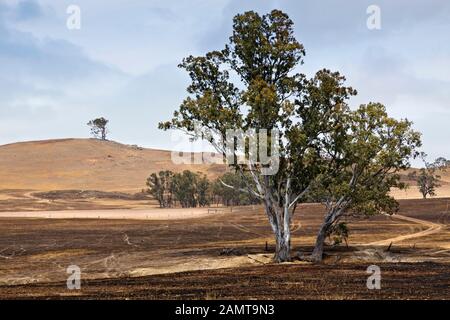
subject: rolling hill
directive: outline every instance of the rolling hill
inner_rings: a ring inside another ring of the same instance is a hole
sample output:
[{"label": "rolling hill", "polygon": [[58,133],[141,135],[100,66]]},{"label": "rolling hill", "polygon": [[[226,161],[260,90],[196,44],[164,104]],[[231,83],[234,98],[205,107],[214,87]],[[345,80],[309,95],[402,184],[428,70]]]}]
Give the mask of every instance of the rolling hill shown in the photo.
[{"label": "rolling hill", "polygon": [[[166,150],[147,149],[136,146],[122,144],[111,141],[103,141],[95,139],[61,139],[57,140],[46,140],[14,143],[0,146],[0,190],[15,189],[41,191],[64,190],[99,190],[97,191],[136,193],[145,188],[145,182],[150,173],[162,170],[170,170],[177,172],[187,169],[204,173],[210,178],[214,178],[221,174],[225,171],[225,166],[216,164],[182,165],[173,163],[171,159],[171,152]],[[437,197],[450,197],[450,170],[441,173],[442,187],[437,190]],[[416,187],[408,181],[411,185],[407,191],[392,190],[393,195],[397,198],[422,198]]]},{"label": "rolling hill", "polygon": [[209,177],[213,178],[224,172],[224,165],[184,165],[174,164],[171,160],[171,151],[148,149],[127,145],[111,141],[104,141],[93,139],[62,139],[53,140],[22,142],[0,146],[0,190],[9,189],[22,189],[43,191],[76,189],[84,190],[116,191],[133,193],[138,192],[145,187],[145,182],[150,173],[165,169],[177,172],[187,169],[204,173]]}]

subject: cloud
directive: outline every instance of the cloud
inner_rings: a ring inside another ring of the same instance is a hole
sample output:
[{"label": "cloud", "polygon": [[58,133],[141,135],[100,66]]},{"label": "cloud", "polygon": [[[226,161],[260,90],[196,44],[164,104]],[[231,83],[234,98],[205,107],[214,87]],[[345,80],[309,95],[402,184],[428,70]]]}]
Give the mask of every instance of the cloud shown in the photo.
[{"label": "cloud", "polygon": [[129,82],[105,102],[103,109],[103,113],[108,114],[111,120],[111,130],[114,138],[120,141],[132,141],[137,144],[150,146],[165,149],[170,149],[172,144],[170,135],[157,129],[158,123],[171,117],[173,112],[180,104],[186,94],[186,88],[188,84],[188,78],[186,74],[175,65],[170,64],[160,66],[149,72],[143,75],[131,78]]},{"label": "cloud", "polygon": [[387,105],[390,113],[397,117],[407,117],[414,121],[418,129],[424,133],[425,151],[431,155],[441,155],[450,136],[444,128],[449,121],[450,100],[448,88],[450,81],[450,49],[447,38],[450,33],[450,2],[437,0],[380,0],[375,3],[381,8],[382,29],[377,31],[368,30],[366,8],[374,2],[370,0],[344,1],[340,0],[306,1],[282,0],[261,1],[215,0],[168,1],[160,0],[124,2],[120,0],[99,1],[77,0],[82,16],[82,30],[70,31],[66,28],[66,7],[74,2],[67,0],[3,0],[0,5],[0,143],[25,140],[89,135],[85,124],[91,117],[104,116],[110,119],[112,138],[123,142],[170,149],[170,135],[156,129],[158,121],[168,119],[186,95],[187,75],[176,67],[182,58],[190,54],[199,55],[211,50],[222,48],[232,31],[232,19],[235,14],[250,10],[266,13],[275,8],[284,10],[295,23],[296,36],[305,46],[307,54],[300,70],[310,76],[323,67],[340,71],[359,92],[352,105],[377,100]]},{"label": "cloud", "polygon": [[22,0],[17,4],[16,15],[16,19],[19,20],[27,20],[34,19],[43,15],[43,11],[41,7],[37,2],[30,0]]},{"label": "cloud", "polygon": [[96,61],[86,56],[81,48],[65,40],[48,38],[38,39],[33,34],[15,29],[9,24],[5,16],[14,13],[20,13],[21,17],[26,13],[28,18],[36,16],[39,10],[27,4],[31,9],[25,9],[19,6],[15,7],[0,7],[0,14],[0,117],[1,136],[0,144],[16,140],[44,138],[58,133],[63,136],[77,135],[77,119],[84,124],[86,110],[97,108],[96,103],[112,92],[123,83],[127,81],[127,75],[101,62]]},{"label": "cloud", "polygon": [[[396,118],[407,118],[414,122],[414,128],[422,133],[424,149],[429,155],[431,159],[441,156],[450,158],[450,150],[447,146],[450,138],[450,132],[445,129],[450,121],[450,81],[420,76],[414,71],[414,63],[404,56],[396,55],[382,47],[373,46],[367,49],[358,61],[353,61],[352,67],[348,69],[347,78],[349,83],[358,89],[358,95],[351,100],[351,105],[355,107],[362,103],[375,102],[381,102],[386,106],[390,115]],[[420,161],[416,161],[415,165],[421,165]]]}]

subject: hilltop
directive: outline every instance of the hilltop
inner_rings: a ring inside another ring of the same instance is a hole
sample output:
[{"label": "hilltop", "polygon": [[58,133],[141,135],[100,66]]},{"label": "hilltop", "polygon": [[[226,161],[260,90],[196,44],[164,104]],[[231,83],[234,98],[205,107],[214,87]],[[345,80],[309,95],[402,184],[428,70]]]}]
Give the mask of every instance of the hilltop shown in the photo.
[{"label": "hilltop", "polygon": [[145,182],[150,173],[162,170],[170,170],[177,172],[187,169],[204,173],[211,179],[224,172],[224,166],[207,164],[203,165],[179,165],[171,162],[171,151],[142,148],[110,141],[103,141],[95,139],[60,139],[56,140],[33,141],[9,144],[0,146],[0,190],[11,189],[20,189],[44,191],[57,190],[87,190],[116,191],[133,193],[145,188]]},{"label": "hilltop", "polygon": [[[181,165],[173,163],[171,159],[171,151],[143,148],[133,145],[127,145],[112,141],[103,141],[95,139],[58,139],[15,143],[0,146],[0,190],[26,190],[41,191],[64,190],[93,190],[110,192],[114,191],[119,192],[133,193],[140,192],[145,187],[145,182],[150,173],[162,170],[170,170],[177,172],[187,169],[205,174],[212,179],[223,173],[225,169],[224,165],[211,164],[189,165]],[[412,185],[405,191],[392,190],[396,198],[421,198],[414,183],[408,179],[406,172],[403,179]],[[437,190],[437,197],[450,196],[450,170],[441,173],[442,187]]]}]

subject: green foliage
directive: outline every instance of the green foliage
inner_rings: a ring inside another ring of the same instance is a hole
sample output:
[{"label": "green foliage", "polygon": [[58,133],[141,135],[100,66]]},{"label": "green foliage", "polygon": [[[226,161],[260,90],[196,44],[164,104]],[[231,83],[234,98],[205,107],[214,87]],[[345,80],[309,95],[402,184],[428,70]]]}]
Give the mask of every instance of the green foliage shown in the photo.
[{"label": "green foliage", "polygon": [[294,32],[293,23],[286,14],[278,10],[274,10],[270,13],[261,16],[257,13],[252,11],[236,15],[233,20],[233,33],[230,39],[230,46],[226,48],[231,52],[230,62],[233,68],[241,77],[244,82],[251,84],[254,80],[259,78],[266,83],[279,85],[281,89],[290,85],[288,82],[291,78],[289,74],[299,63],[300,65],[305,54],[303,46],[295,39]]},{"label": "green foliage", "polygon": [[147,192],[153,196],[158,202],[161,208],[174,207],[177,201],[181,207],[185,208],[198,206],[202,207],[210,205],[212,202],[221,203],[225,206],[235,206],[256,204],[261,202],[245,190],[248,183],[253,183],[248,175],[243,177],[236,173],[230,172],[226,173],[216,180],[212,182],[204,175],[187,170],[180,173],[174,173],[171,171],[161,171],[158,173],[152,173],[147,179]]},{"label": "green foliage", "polygon": [[159,203],[160,207],[163,208],[172,207],[173,203],[173,185],[172,180],[174,175],[173,172],[166,170],[168,171],[161,171],[157,174],[153,172],[148,178],[146,184],[148,188],[147,192],[151,194]]},{"label": "green foliage", "polygon": [[107,132],[108,134],[107,125],[109,121],[109,120],[106,119],[102,117],[101,118],[97,118],[92,120],[87,123],[88,126],[91,127],[91,133],[95,138],[99,138],[103,140],[106,140]]},{"label": "green foliage", "polygon": [[[408,176],[412,179],[416,181],[420,192],[425,200],[428,196],[435,196],[436,194],[435,192],[437,188],[441,186],[440,181],[441,176],[436,171],[445,171],[447,166],[449,165],[449,161],[442,157],[438,157],[433,163],[429,163],[424,160],[425,164],[425,168],[421,168],[418,173],[415,171],[411,172]],[[426,155],[422,155],[424,159]]]},{"label": "green foliage", "polygon": [[251,178],[247,175],[242,176],[238,173],[234,172],[227,172],[215,181],[212,185],[212,192],[214,197],[216,201],[221,201],[223,205],[228,206],[235,206],[257,204],[261,202],[246,190],[248,184],[252,185],[254,183]]},{"label": "green foliage", "polygon": [[441,186],[439,182],[440,176],[435,174],[432,172],[426,169],[422,168],[417,178],[417,182],[419,187],[419,190],[422,194],[424,199],[428,196],[436,196],[435,189]]},{"label": "green foliage", "polygon": [[356,111],[347,111],[342,118],[341,126],[339,130],[332,131],[328,140],[333,141],[322,149],[324,160],[323,170],[314,181],[309,196],[312,201],[319,201],[325,204],[327,210],[322,228],[318,235],[312,257],[317,261],[322,260],[323,238],[321,232],[333,239],[334,244],[339,244],[343,240],[347,242],[348,232],[347,225],[338,222],[346,215],[359,215],[392,214],[398,210],[398,203],[390,194],[391,188],[405,189],[405,184],[401,182],[399,172],[408,169],[410,165],[410,159],[419,155],[417,150],[421,145],[420,134],[412,129],[412,123],[406,120],[396,120],[388,116],[383,105],[376,103],[371,103],[367,105],[361,105]]},{"label": "green foliage", "polygon": [[[374,103],[363,105],[355,111],[351,111],[346,101],[357,92],[353,88],[345,86],[345,77],[329,70],[320,70],[310,79],[295,71],[303,62],[305,51],[302,45],[295,39],[293,23],[286,14],[276,9],[264,16],[252,11],[236,15],[233,20],[233,32],[228,43],[222,50],[209,52],[205,56],[185,58],[180,65],[190,76],[191,82],[187,89],[189,94],[170,120],[159,124],[160,129],[178,129],[188,134],[194,139],[205,138],[222,154],[237,151],[224,143],[227,129],[279,130],[279,164],[277,174],[265,176],[262,165],[251,164],[229,164],[242,175],[248,171],[253,182],[245,187],[251,194],[262,201],[277,242],[275,261],[289,261],[290,222],[299,201],[318,200],[327,204],[330,216],[328,222],[335,223],[339,215],[349,211],[370,214],[395,211],[397,202],[389,196],[390,187],[402,187],[397,171],[409,168],[409,158],[415,156],[417,148],[420,144],[420,135],[411,129],[411,123],[406,120],[398,121],[387,116],[384,106]],[[267,143],[270,147],[276,136],[269,136]],[[229,184],[234,189],[243,189],[239,186]]]},{"label": "green foliage", "polygon": [[387,214],[394,214],[398,209],[398,202],[389,194],[392,188],[404,189],[406,185],[400,180],[400,172],[410,168],[410,159],[417,157],[420,153],[416,150],[421,146],[420,134],[412,129],[412,123],[407,120],[397,120],[388,116],[385,107],[377,102],[361,106],[353,112],[348,110],[341,114],[338,129],[325,134],[325,141],[331,141],[325,144],[321,150],[324,161],[322,165],[322,171],[316,176],[309,194],[310,200],[324,203],[326,207],[326,212],[322,226],[318,234],[312,257],[315,261],[320,261],[322,257],[324,236],[332,237],[335,244],[346,241],[348,236],[348,230],[344,224],[338,222],[345,216]]},{"label": "green foliage", "polygon": [[347,224],[344,222],[339,222],[341,223],[336,223],[334,224],[327,230],[326,235],[330,240],[332,240],[333,245],[338,245],[344,242],[348,245],[349,230]]},{"label": "green foliage", "polygon": [[186,170],[181,173],[177,173],[173,175],[172,182],[172,187],[173,193],[176,199],[180,204],[184,208],[202,206],[207,206],[210,202],[210,198],[208,195],[209,186],[209,182],[206,177],[188,170]]},{"label": "green foliage", "polygon": [[211,188],[210,183],[206,176],[197,176],[196,186],[197,200],[199,206],[203,207],[209,205],[211,200],[210,191]]},{"label": "green foliage", "polygon": [[337,216],[347,213],[371,215],[382,213],[392,214],[397,210],[398,204],[389,194],[391,188],[405,188],[405,184],[400,181],[399,171],[404,170],[410,167],[410,159],[418,155],[417,149],[421,144],[419,133],[411,129],[412,123],[406,120],[396,120],[388,116],[383,105],[376,103],[372,103],[358,107],[357,111],[348,112],[344,124],[345,130],[341,130],[333,139],[334,143],[327,148],[327,163],[323,172],[317,178],[310,198],[324,202],[330,211],[338,212]]},{"label": "green foliage", "polygon": [[[292,206],[303,199],[300,195],[307,189],[310,183],[321,170],[320,166],[324,164],[320,150],[327,142],[321,137],[324,132],[331,133],[341,128],[341,113],[348,109],[345,102],[350,96],[355,95],[357,91],[343,85],[345,78],[338,73],[327,70],[321,70],[309,81],[304,75],[294,72],[295,68],[302,63],[305,50],[293,35],[293,24],[287,15],[277,10],[261,16],[252,11],[237,15],[233,21],[233,33],[228,44],[223,50],[210,52],[201,57],[188,56],[179,66],[186,70],[191,78],[191,83],[187,90],[190,95],[185,99],[170,121],[159,123],[161,129],[179,129],[191,135],[194,139],[203,137],[207,131],[209,140],[218,152],[225,154],[228,150],[223,146],[227,129],[278,129],[280,133],[279,139],[280,149],[280,165],[277,174],[270,176],[262,176],[260,166],[249,167],[244,165],[232,164],[238,171],[252,170],[255,189],[253,194],[260,199],[267,197],[266,210],[272,221],[281,221],[275,215],[283,215],[280,208],[288,201],[293,201]],[[235,73],[238,77],[231,77],[230,72]],[[202,129],[196,131],[196,124]],[[271,145],[271,136],[267,144]]]}]

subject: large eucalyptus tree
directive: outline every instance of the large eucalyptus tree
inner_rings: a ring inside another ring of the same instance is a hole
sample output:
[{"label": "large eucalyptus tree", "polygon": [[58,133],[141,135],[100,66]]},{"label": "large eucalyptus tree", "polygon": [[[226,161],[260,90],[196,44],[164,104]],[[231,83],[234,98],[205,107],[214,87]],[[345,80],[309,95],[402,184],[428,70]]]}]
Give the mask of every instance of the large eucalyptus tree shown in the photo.
[{"label": "large eucalyptus tree", "polygon": [[[323,163],[321,149],[327,142],[322,139],[324,133],[341,130],[340,117],[348,108],[344,101],[356,92],[351,88],[343,86],[344,77],[323,69],[310,80],[296,70],[303,62],[305,50],[294,36],[293,23],[285,13],[276,10],[262,16],[252,11],[236,15],[233,21],[233,31],[229,43],[220,51],[214,51],[199,57],[189,56],[179,65],[188,72],[192,82],[187,89],[189,94],[170,121],[160,123],[160,129],[179,129],[195,138],[205,138],[221,153],[229,159],[229,153],[242,152],[248,156],[245,162],[232,161],[227,163],[242,174],[249,174],[255,182],[246,186],[245,191],[260,199],[264,205],[265,211],[275,236],[276,243],[275,262],[290,261],[291,220],[299,202],[304,201],[311,182],[321,171]],[[259,139],[259,150],[266,148],[271,156],[277,151],[277,157],[264,164],[253,161],[249,143],[244,144],[245,151],[226,143],[228,133],[239,129],[248,132],[253,130],[260,133],[269,132],[267,139]]]}]

